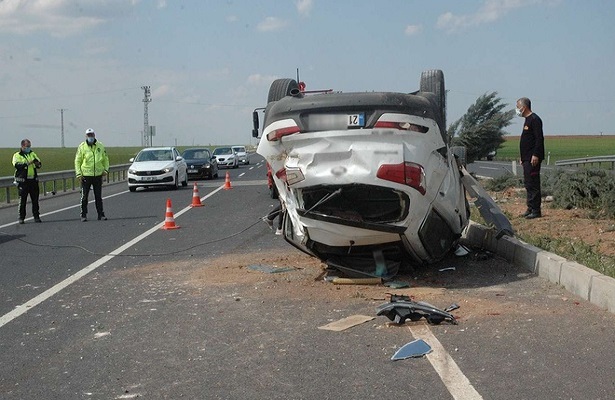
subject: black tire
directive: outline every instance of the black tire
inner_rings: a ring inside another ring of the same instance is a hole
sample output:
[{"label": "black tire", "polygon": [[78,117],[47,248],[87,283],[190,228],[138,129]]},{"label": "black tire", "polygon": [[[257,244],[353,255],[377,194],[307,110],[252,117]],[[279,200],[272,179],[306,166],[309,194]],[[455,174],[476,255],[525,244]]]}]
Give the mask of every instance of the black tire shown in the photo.
[{"label": "black tire", "polygon": [[454,146],[450,148],[450,152],[455,156],[457,157],[462,166],[466,167],[467,163],[467,150],[465,146]]},{"label": "black tire", "polygon": [[268,95],[268,103],[270,102],[277,101],[287,96],[298,95],[300,92],[298,84],[294,79],[284,78],[286,79],[277,79],[273,81],[270,87]]},{"label": "black tire", "polygon": [[278,194],[277,188],[274,184],[273,186],[269,188],[270,193],[270,197],[273,199],[278,199],[279,195]]},{"label": "black tire", "polygon": [[170,186],[170,189],[173,190],[177,190],[179,186],[179,178],[177,173],[176,173],[173,185]]},{"label": "black tire", "polygon": [[129,189],[130,192],[135,192],[137,188],[136,186],[130,186]]},{"label": "black tire", "polygon": [[441,115],[441,121],[438,122],[444,138],[446,134],[446,96],[444,76],[443,72],[440,70],[427,70],[422,72],[420,82],[420,91],[434,93],[435,95],[435,101]]},{"label": "black tire", "polygon": [[182,187],[187,187],[188,183],[188,180],[187,173],[184,180],[182,183]]}]

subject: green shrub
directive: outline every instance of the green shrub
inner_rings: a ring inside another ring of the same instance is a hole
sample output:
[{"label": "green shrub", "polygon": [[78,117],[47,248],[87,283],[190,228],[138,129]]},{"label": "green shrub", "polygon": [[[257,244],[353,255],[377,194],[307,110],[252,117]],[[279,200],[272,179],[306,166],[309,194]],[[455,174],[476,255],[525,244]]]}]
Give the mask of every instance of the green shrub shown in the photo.
[{"label": "green shrub", "polygon": [[522,187],[523,185],[522,177],[515,176],[511,173],[507,173],[496,178],[488,180],[485,184],[485,188],[486,190],[499,192],[509,188]]},{"label": "green shrub", "polygon": [[596,217],[615,218],[615,175],[609,171],[592,169],[590,170],[576,170],[572,171],[560,170],[556,170],[545,175],[543,182],[543,195],[550,192],[554,198],[554,206],[567,209],[578,208],[593,210]]}]

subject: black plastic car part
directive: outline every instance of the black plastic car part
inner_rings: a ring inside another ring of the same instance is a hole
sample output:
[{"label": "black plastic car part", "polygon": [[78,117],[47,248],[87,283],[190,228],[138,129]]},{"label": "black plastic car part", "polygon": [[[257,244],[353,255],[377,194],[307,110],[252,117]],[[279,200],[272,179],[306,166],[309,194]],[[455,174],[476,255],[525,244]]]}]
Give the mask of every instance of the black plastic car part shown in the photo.
[{"label": "black plastic car part", "polygon": [[460,307],[456,304],[452,304],[444,310],[442,310],[426,302],[416,302],[411,300],[408,296],[391,294],[391,298],[390,302],[378,306],[376,310],[378,316],[384,315],[392,321],[398,324],[403,324],[408,318],[412,321],[417,321],[424,317],[430,325],[437,325],[445,321],[456,325],[457,321],[450,311]]}]

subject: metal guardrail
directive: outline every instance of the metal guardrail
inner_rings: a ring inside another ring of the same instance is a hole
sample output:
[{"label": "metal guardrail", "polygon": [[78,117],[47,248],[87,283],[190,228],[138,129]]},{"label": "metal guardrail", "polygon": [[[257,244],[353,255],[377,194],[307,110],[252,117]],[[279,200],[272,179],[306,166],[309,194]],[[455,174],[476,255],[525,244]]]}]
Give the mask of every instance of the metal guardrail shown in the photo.
[{"label": "metal guardrail", "polygon": [[588,165],[592,166],[596,164],[599,167],[604,163],[610,164],[611,169],[615,170],[615,154],[610,156],[601,156],[582,158],[573,159],[567,160],[560,160],[555,162],[555,166],[583,166]]},{"label": "metal guardrail", "polygon": [[[58,171],[38,174],[39,185],[41,185],[41,195],[46,196],[50,194],[55,194],[59,191],[63,192],[80,190],[80,186],[76,181],[75,170],[67,170],[65,171]],[[112,182],[125,181],[127,178],[127,170],[131,164],[122,164],[118,165],[110,166],[108,175],[106,179],[107,183]],[[7,177],[0,177],[0,189],[4,190],[6,203],[10,203],[12,196],[16,199],[18,198],[16,187],[13,182],[15,177],[9,176]]]}]

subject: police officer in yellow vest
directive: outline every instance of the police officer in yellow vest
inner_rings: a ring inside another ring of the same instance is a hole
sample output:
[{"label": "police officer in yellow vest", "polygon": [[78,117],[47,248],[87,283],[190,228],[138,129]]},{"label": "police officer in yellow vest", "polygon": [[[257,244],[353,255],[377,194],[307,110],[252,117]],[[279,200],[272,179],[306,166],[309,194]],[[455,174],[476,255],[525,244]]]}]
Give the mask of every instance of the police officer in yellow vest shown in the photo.
[{"label": "police officer in yellow vest", "polygon": [[75,169],[77,179],[81,181],[81,222],[87,221],[87,211],[88,197],[91,186],[93,188],[95,199],[95,205],[98,216],[98,220],[107,220],[103,210],[102,191],[103,177],[108,175],[109,169],[109,159],[103,144],[96,140],[94,129],[87,129],[85,133],[86,137],[86,141],[82,142],[78,147],[75,158]]},{"label": "police officer in yellow vest", "polygon": [[31,149],[31,142],[28,138],[21,141],[21,149],[13,155],[12,162],[15,168],[14,180],[17,185],[20,199],[19,208],[19,223],[23,225],[26,214],[26,206],[28,195],[30,196],[34,221],[38,223],[42,222],[39,213],[39,188],[37,176],[37,171],[42,165],[38,156]]}]

